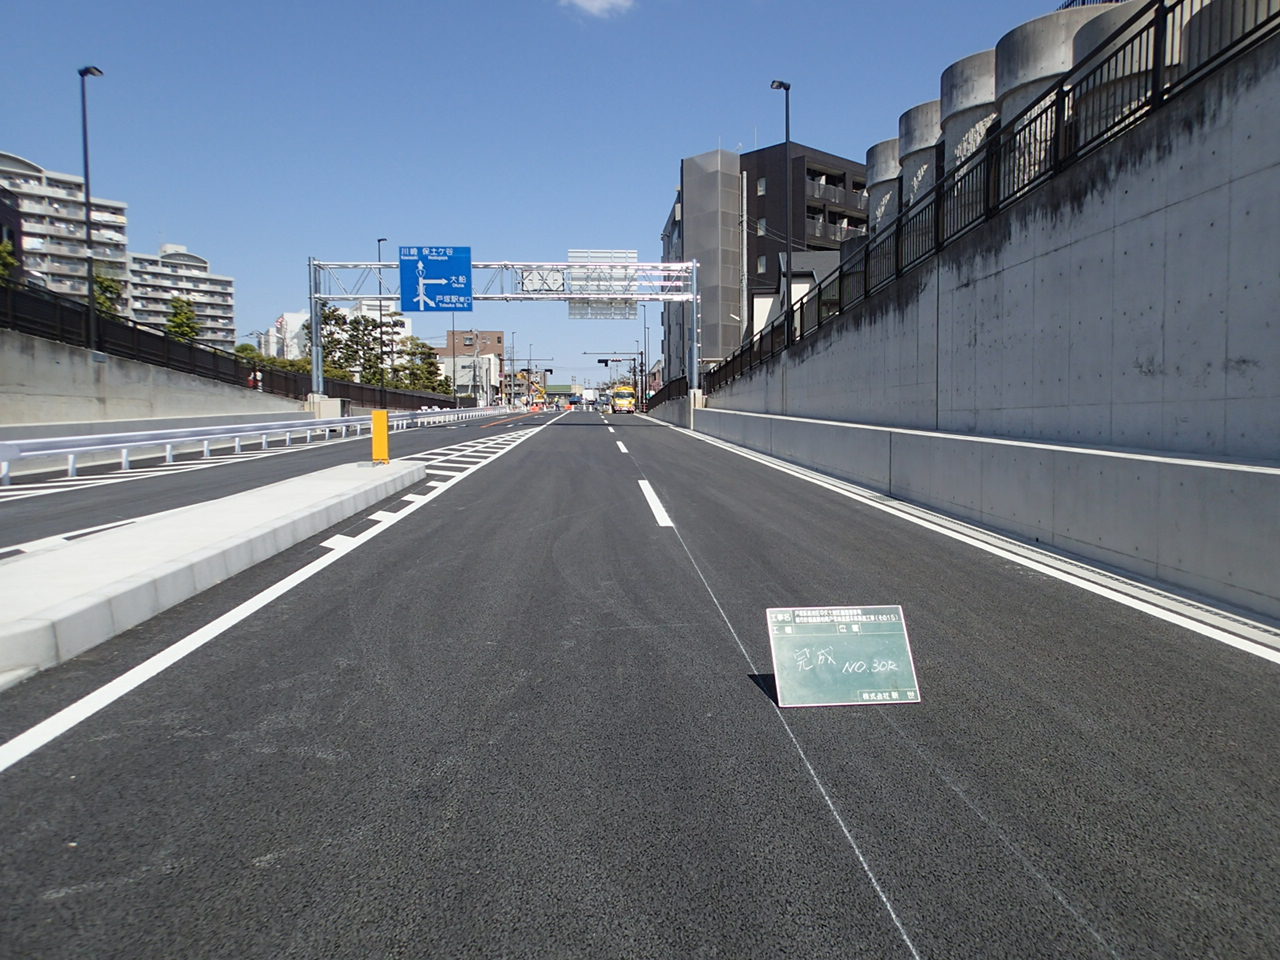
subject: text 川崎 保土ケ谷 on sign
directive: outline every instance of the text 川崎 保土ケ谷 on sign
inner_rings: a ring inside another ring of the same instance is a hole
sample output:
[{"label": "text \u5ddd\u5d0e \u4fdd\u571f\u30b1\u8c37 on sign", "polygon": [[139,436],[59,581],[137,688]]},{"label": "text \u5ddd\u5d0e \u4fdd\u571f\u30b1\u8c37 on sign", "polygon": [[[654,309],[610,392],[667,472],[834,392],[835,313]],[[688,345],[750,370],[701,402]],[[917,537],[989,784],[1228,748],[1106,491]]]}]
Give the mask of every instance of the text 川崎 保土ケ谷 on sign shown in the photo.
[{"label": "text \u5ddd\u5d0e \u4fdd\u571f\u30b1\u8c37 on sign", "polygon": [[459,246],[401,246],[400,251],[400,295],[402,312],[472,311],[472,271],[471,248]]}]

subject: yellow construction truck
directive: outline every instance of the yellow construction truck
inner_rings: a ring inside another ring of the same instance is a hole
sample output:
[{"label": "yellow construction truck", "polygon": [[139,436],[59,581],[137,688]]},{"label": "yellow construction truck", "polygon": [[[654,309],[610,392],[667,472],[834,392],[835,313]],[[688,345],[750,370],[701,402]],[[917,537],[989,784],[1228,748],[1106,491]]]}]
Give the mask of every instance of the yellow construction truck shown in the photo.
[{"label": "yellow construction truck", "polygon": [[611,399],[611,411],[616,414],[636,412],[636,393],[635,388],[629,385],[621,385],[613,388]]}]

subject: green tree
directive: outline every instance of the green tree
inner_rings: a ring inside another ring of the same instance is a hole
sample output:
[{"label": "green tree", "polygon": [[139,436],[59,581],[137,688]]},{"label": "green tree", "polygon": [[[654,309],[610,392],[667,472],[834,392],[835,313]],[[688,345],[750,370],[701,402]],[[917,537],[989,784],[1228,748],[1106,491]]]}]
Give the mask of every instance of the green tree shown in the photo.
[{"label": "green tree", "polygon": [[117,277],[106,275],[99,275],[95,270],[93,279],[94,289],[94,304],[97,312],[119,316],[119,304],[123,295],[123,281]]},{"label": "green tree", "polygon": [[406,336],[400,340],[397,351],[396,382],[406,389],[419,390],[449,394],[453,392],[450,377],[440,375],[440,366],[435,350],[423,340],[414,336]]},{"label": "green tree", "polygon": [[194,307],[190,301],[180,297],[172,297],[170,305],[170,314],[165,328],[168,335],[182,341],[190,342],[196,340],[200,332],[200,328]]},{"label": "green tree", "polygon": [[14,248],[11,241],[6,240],[0,243],[0,286],[7,285],[17,272],[18,262],[14,253]]},{"label": "green tree", "polygon": [[[350,362],[351,357],[347,342],[348,319],[337,307],[321,303],[321,342],[324,366],[323,376],[336,380],[349,381],[354,380]],[[310,325],[306,331],[305,341],[308,358],[297,361],[285,361],[277,365],[287,369],[298,369],[302,372],[311,373],[310,355],[312,347]],[[300,364],[301,366],[288,366],[288,364]]]},{"label": "green tree", "polygon": [[347,348],[350,361],[346,368],[360,371],[360,382],[380,386],[390,382],[384,363],[384,354],[390,351],[391,343],[385,341],[385,321],[382,327],[376,318],[364,315],[355,315],[347,324]]},{"label": "green tree", "polygon": [[234,351],[236,354],[248,360],[264,362],[267,358],[254,345],[243,341],[235,346]]}]

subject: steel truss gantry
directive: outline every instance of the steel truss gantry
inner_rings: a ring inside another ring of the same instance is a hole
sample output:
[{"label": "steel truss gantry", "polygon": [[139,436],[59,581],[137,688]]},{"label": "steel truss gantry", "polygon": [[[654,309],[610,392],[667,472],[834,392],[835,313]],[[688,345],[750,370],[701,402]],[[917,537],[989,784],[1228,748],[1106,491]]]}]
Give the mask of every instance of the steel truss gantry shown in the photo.
[{"label": "steel truss gantry", "polygon": [[[589,317],[598,309],[600,318],[617,319],[617,309],[645,302],[692,302],[695,316],[692,330],[698,330],[697,262],[645,263],[619,261],[596,262],[472,262],[473,301],[565,301],[583,317]],[[323,359],[320,329],[321,312],[325,304],[341,302],[379,303],[399,308],[399,261],[321,261],[309,258],[309,301],[312,348],[312,392],[323,394]],[[689,370],[697,371],[696,335],[689,345]]]}]

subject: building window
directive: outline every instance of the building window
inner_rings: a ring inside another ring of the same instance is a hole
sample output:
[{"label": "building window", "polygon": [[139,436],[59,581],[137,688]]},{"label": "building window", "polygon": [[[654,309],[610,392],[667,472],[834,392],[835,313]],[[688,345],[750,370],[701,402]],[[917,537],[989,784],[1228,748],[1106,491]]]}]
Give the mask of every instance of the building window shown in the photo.
[{"label": "building window", "polygon": [[765,236],[767,231],[767,222],[766,218],[762,218],[757,221],[757,227],[756,232],[757,236]]},{"label": "building window", "polygon": [[766,177],[761,177],[757,179],[756,186],[756,196],[762,196],[766,195]]},{"label": "building window", "polygon": [[767,255],[761,255],[757,257],[756,270],[757,274],[762,274],[766,273],[767,265]]}]

